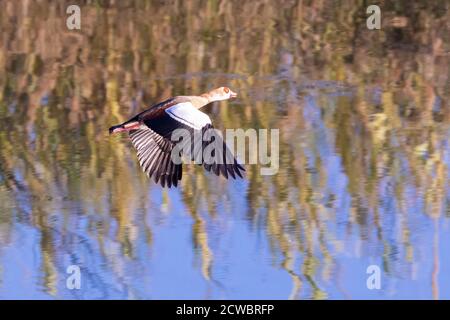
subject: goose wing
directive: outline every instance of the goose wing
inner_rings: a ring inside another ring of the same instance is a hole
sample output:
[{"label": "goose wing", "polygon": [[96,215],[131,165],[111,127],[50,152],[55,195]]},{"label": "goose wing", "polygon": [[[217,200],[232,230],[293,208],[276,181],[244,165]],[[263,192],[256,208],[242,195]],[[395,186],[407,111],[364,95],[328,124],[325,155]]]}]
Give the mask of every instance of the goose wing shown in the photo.
[{"label": "goose wing", "polygon": [[160,183],[163,188],[166,184],[170,188],[172,185],[177,187],[179,179],[180,181],[182,177],[182,165],[173,163],[171,160],[171,156],[174,144],[149,128],[142,126],[139,129],[130,131],[129,135],[133,145],[136,148],[138,160],[143,170],[149,177],[154,179],[155,183]]},{"label": "goose wing", "polygon": [[[217,175],[222,175],[227,179],[230,175],[233,179],[237,176],[242,177],[241,171],[246,171],[237,161],[223,140],[219,132],[213,127],[209,116],[195,108],[190,102],[183,102],[171,105],[156,117],[144,119],[144,123],[150,128],[165,138],[178,145],[178,149],[186,154],[187,150],[189,158],[198,164],[202,164],[207,171],[211,171]],[[180,136],[184,138],[180,140]]]},{"label": "goose wing", "polygon": [[219,131],[214,128],[211,124],[207,124],[201,129],[203,138],[201,150],[198,150],[195,145],[191,145],[192,155],[196,161],[202,157],[202,161],[205,171],[212,172],[218,176],[221,175],[228,179],[229,176],[236,180],[236,175],[241,178],[243,177],[241,171],[244,172],[245,170],[241,164],[239,164],[233,154],[227,146],[222,137]]}]

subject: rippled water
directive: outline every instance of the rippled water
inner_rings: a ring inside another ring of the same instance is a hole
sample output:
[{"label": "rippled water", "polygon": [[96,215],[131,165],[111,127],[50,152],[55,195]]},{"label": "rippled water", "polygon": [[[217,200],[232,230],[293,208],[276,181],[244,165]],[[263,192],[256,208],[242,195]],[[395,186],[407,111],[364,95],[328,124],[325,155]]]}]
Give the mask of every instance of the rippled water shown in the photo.
[{"label": "rippled water", "polygon": [[[380,32],[365,29],[365,9],[357,0],[335,7],[329,4],[299,4],[295,1],[259,2],[210,1],[206,6],[190,2],[167,4],[120,2],[81,3],[82,30],[70,31],[65,28],[65,9],[70,3],[4,1],[0,21],[0,298],[67,299],[351,299],[450,298],[449,166],[450,162],[449,62],[448,3],[433,1],[419,8],[404,0],[382,10],[386,21]],[[247,165],[246,180],[229,181],[206,173],[199,166],[185,166],[180,188],[165,190],[147,179],[137,164],[135,152],[126,136],[108,136],[107,128],[172,95],[199,94],[219,85],[227,85],[240,94],[237,100],[213,104],[205,109],[217,128],[280,129],[280,165],[277,175],[261,176],[261,164]],[[81,272],[81,289],[71,290],[66,287],[69,265],[79,265]],[[373,264],[381,269],[381,289],[369,291],[367,268]],[[388,22],[398,15],[408,20],[405,27]]]}]

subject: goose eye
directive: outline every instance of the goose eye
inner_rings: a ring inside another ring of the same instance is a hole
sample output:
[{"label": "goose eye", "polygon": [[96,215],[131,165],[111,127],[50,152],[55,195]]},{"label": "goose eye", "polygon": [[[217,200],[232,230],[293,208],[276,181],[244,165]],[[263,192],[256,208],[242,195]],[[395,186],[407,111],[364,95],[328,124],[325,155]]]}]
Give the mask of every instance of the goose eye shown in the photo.
[{"label": "goose eye", "polygon": [[229,91],[230,91],[228,87],[225,87],[224,90],[225,93],[229,93]]}]

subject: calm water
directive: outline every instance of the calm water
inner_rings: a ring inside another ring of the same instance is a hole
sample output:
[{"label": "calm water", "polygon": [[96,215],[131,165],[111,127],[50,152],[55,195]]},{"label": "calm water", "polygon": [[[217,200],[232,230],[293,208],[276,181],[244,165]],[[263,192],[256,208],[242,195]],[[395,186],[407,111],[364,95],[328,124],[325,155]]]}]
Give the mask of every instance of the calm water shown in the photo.
[{"label": "calm water", "polygon": [[[383,7],[383,26],[381,31],[368,31],[365,26],[365,8],[360,1],[348,1],[335,8],[331,2],[286,1],[274,2],[211,1],[204,5],[193,2],[133,2],[81,1],[81,31],[68,31],[65,25],[67,2],[7,1],[1,3],[0,27],[0,298],[48,299],[251,299],[401,299],[450,299],[450,194],[449,190],[450,138],[450,50],[448,2],[438,1],[412,5],[407,1],[399,1],[392,7]],[[247,165],[246,180],[227,181],[204,172],[196,166],[186,166],[180,188],[165,190],[144,177],[127,136],[109,136],[106,129],[152,104],[173,95],[198,94],[224,84],[239,92],[239,99],[205,108],[217,128],[280,129],[280,168],[275,176],[260,176],[260,165]],[[81,269],[81,290],[68,290],[66,267],[77,264]],[[377,265],[381,271],[381,290],[369,290],[366,285],[368,266]]]}]

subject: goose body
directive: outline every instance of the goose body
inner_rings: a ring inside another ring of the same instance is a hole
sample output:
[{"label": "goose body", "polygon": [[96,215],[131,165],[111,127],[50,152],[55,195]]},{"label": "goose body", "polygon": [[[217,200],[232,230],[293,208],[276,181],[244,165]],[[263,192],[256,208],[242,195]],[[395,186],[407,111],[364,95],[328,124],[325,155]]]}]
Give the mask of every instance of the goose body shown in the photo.
[{"label": "goose body", "polygon": [[[143,171],[157,183],[164,187],[177,186],[182,177],[182,163],[175,163],[172,158],[172,152],[177,144],[183,144],[183,140],[179,141],[172,141],[171,137],[175,130],[184,129],[190,136],[189,143],[191,161],[195,159],[197,164],[202,164],[206,170],[225,177],[242,177],[241,171],[246,171],[236,160],[222,139],[215,135],[214,139],[210,139],[194,145],[195,138],[206,136],[213,128],[211,120],[208,115],[198,110],[204,106],[214,101],[226,100],[238,96],[227,87],[221,87],[199,96],[177,96],[159,103],[136,115],[126,122],[109,128],[110,134],[121,132],[127,132],[137,152],[138,159]],[[203,161],[202,153],[211,143],[215,143],[220,153],[218,161]]]}]

